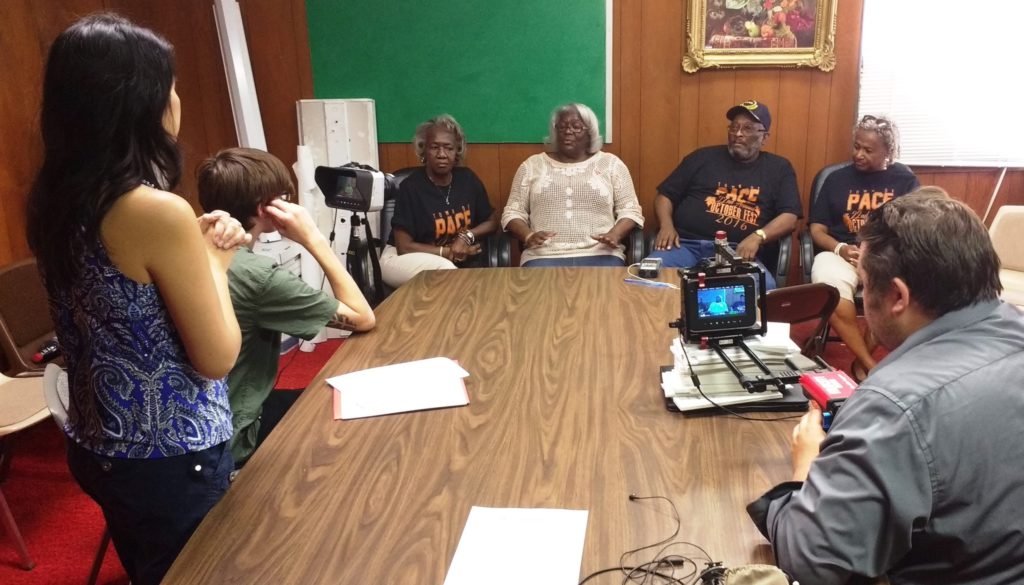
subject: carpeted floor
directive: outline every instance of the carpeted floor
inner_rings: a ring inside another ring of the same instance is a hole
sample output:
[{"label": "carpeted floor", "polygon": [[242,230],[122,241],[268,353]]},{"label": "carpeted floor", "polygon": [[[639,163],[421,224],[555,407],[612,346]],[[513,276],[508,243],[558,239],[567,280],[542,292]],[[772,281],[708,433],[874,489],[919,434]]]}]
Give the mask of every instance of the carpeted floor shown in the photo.
[{"label": "carpeted floor", "polygon": [[[0,528],[0,585],[85,585],[105,525],[100,509],[80,490],[68,471],[65,458],[65,439],[54,423],[45,421],[12,437],[13,455],[8,478],[0,485],[36,565],[30,572],[19,567],[17,554],[8,536]],[[318,344],[314,352],[289,352],[281,357],[281,371],[277,388],[305,388],[341,343],[339,339]],[[126,585],[128,580],[111,545],[97,583],[106,585]],[[268,406],[267,419],[278,419],[299,392],[274,392],[274,398]]]}]

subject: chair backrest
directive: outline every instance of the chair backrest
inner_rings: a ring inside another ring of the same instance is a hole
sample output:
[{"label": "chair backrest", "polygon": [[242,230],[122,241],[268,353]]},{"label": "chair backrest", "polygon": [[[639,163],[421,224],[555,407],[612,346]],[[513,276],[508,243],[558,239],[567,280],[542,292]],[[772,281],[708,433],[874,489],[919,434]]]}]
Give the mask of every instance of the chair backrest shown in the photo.
[{"label": "chair backrest", "polygon": [[766,310],[768,320],[793,324],[815,322],[813,331],[801,345],[802,353],[809,357],[822,354],[824,344],[824,334],[829,320],[840,298],[838,290],[831,285],[820,283],[804,284],[775,289],[767,293]]},{"label": "chair backrest", "polygon": [[1024,232],[1024,206],[1003,205],[998,211],[989,230],[990,237],[1003,269],[1018,271],[1024,271],[1024,240],[1021,236]]},{"label": "chair backrest", "polygon": [[35,258],[30,258],[0,269],[0,343],[9,368],[9,373],[15,374],[27,371],[41,371],[42,367],[32,362],[31,357],[47,341],[54,336],[54,327],[49,311],[47,295],[38,271]]},{"label": "chair backrest", "polygon": [[813,206],[821,190],[826,179],[836,170],[843,168],[852,164],[850,161],[845,161],[833,164],[825,167],[818,171],[813,180],[809,201],[810,206]]},{"label": "chair backrest", "polygon": [[60,428],[63,429],[68,416],[67,411],[69,400],[69,391],[66,370],[55,364],[50,363],[45,367],[43,379],[43,387],[46,404],[52,417]]},{"label": "chair backrest", "polygon": [[[394,215],[395,205],[395,196],[385,199],[384,205],[380,213],[380,219],[378,253],[383,250],[391,234],[392,229],[391,222]],[[406,167],[393,173],[394,196],[395,195],[402,182],[414,172],[423,167]]]}]

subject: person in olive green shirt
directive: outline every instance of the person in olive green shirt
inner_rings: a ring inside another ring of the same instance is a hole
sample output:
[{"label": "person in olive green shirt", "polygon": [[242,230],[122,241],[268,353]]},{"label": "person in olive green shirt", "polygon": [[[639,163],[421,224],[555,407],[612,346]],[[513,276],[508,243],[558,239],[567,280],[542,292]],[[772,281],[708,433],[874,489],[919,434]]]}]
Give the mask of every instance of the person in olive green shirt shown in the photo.
[{"label": "person in olive green shirt", "polygon": [[204,161],[198,169],[199,200],[205,209],[223,209],[237,219],[256,241],[259,234],[275,230],[304,247],[323,269],[334,296],[312,288],[289,271],[275,265],[271,259],[253,253],[251,248],[244,248],[236,254],[228,270],[230,296],[242,334],[242,346],[236,363],[228,376],[228,390],[233,419],[232,453],[237,468],[242,466],[254,452],[263,433],[260,428],[263,405],[273,389],[277,376],[282,333],[309,340],[316,336],[325,325],[353,331],[367,331],[375,325],[375,317],[368,303],[304,207],[286,201],[295,191],[289,172],[279,159],[263,151],[244,148],[229,148]]}]

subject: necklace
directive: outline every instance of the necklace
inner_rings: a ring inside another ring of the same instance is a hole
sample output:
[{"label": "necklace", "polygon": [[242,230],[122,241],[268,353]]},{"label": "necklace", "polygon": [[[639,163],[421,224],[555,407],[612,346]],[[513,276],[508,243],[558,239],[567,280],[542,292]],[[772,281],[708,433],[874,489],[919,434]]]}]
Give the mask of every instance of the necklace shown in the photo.
[{"label": "necklace", "polygon": [[444,195],[445,205],[450,207],[450,196],[452,188],[454,181],[454,177],[453,175],[446,189],[443,188],[435,183],[431,177],[430,182]]},{"label": "necklace", "polygon": [[142,182],[142,184],[146,186],[151,188],[155,188],[155,185],[149,181],[145,179],[143,179]]}]

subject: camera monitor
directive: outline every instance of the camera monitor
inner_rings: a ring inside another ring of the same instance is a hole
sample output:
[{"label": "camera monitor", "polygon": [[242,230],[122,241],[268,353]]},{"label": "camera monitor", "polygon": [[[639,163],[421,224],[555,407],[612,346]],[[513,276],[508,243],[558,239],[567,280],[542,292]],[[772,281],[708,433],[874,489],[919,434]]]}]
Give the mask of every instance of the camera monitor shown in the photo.
[{"label": "camera monitor", "polygon": [[702,282],[697,279],[684,279],[682,289],[683,313],[687,336],[692,339],[704,337],[712,339],[753,334],[759,329],[758,320],[758,281],[755,274],[743,274],[734,276],[708,277]]},{"label": "camera monitor", "polygon": [[320,166],[315,169],[314,179],[324,196],[327,207],[360,212],[379,211],[383,206],[385,186],[385,175],[378,171],[352,167],[332,167]]}]

